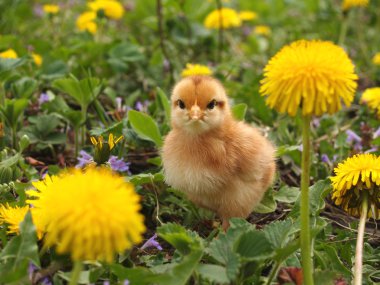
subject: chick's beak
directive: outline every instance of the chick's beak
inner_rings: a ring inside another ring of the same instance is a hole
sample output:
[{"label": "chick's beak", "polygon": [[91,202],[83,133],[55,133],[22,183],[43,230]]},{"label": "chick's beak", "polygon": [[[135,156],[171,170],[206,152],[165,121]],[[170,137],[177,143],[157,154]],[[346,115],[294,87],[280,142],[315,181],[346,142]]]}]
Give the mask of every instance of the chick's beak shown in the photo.
[{"label": "chick's beak", "polygon": [[202,115],[201,110],[199,107],[200,106],[195,105],[191,107],[189,115],[190,115],[190,119],[194,120],[198,120],[201,119]]}]

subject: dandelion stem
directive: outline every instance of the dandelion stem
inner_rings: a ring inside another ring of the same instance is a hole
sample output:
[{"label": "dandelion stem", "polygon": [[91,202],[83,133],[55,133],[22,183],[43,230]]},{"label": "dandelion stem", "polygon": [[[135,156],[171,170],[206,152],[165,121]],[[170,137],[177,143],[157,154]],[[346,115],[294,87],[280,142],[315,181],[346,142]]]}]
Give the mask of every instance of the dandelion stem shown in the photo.
[{"label": "dandelion stem", "polygon": [[359,223],[358,233],[356,247],[355,261],[354,270],[354,285],[361,285],[362,283],[362,266],[363,246],[363,242],[365,229],[365,225],[368,211],[368,198],[367,193],[365,190],[363,193],[362,210]]},{"label": "dandelion stem", "polygon": [[223,33],[223,24],[222,11],[222,7],[221,0],[216,0],[217,10],[218,8],[219,14],[219,20],[218,39],[218,44],[217,57],[217,61],[219,64],[222,60],[222,54],[224,38]]},{"label": "dandelion stem", "polygon": [[276,277],[280,268],[281,264],[281,262],[276,262],[274,267],[272,269],[268,278],[267,285],[270,285],[275,277]]},{"label": "dandelion stem", "polygon": [[310,126],[311,116],[303,116],[303,128],[302,132],[303,138],[302,164],[301,185],[301,203],[300,207],[301,223],[301,232],[300,236],[301,244],[301,249],[302,265],[305,285],[313,285],[313,265],[311,253],[311,245],[310,224],[309,201],[309,187],[310,165]]},{"label": "dandelion stem", "polygon": [[73,269],[71,273],[69,285],[74,285],[78,284],[79,276],[80,278],[80,273],[82,269],[82,262],[80,261],[76,261],[75,260]]},{"label": "dandelion stem", "polygon": [[343,19],[341,22],[341,27],[339,35],[338,44],[338,45],[342,46],[344,45],[347,33],[349,24],[351,20],[352,14],[352,12],[350,11],[343,13]]}]

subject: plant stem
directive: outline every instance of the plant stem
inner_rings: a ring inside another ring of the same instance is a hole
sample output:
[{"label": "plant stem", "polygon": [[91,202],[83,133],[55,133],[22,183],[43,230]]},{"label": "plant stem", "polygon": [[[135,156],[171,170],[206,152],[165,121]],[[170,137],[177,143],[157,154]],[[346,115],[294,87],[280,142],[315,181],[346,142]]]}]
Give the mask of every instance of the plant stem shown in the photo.
[{"label": "plant stem", "polygon": [[74,128],[75,140],[75,155],[76,159],[78,157],[79,149],[79,130],[78,128]]},{"label": "plant stem", "polygon": [[224,37],[223,32],[223,20],[221,11],[222,7],[221,0],[216,0],[217,10],[218,8],[219,14],[219,20],[218,39],[218,44],[217,57],[217,61],[219,64],[222,60],[222,54]]},{"label": "plant stem", "polygon": [[346,38],[348,28],[349,18],[350,20],[351,11],[348,11],[347,14],[343,14],[343,18],[341,22],[341,27],[339,35],[338,44],[338,45],[343,46]]},{"label": "plant stem", "polygon": [[300,206],[301,224],[301,232],[300,236],[301,244],[301,251],[302,265],[305,285],[313,285],[313,264],[311,252],[311,243],[310,224],[309,201],[309,187],[310,165],[310,126],[311,116],[303,116],[303,128],[302,132],[303,138],[302,164],[301,185],[301,202]]},{"label": "plant stem", "polygon": [[71,273],[69,285],[74,285],[78,284],[78,282],[81,270],[82,270],[82,262],[80,261],[75,261],[74,264],[74,266]]},{"label": "plant stem", "polygon": [[365,229],[365,225],[368,211],[368,196],[366,191],[364,191],[363,194],[362,209],[359,224],[358,234],[357,238],[356,249],[355,259],[354,272],[354,285],[361,285],[362,283],[362,266],[363,246],[363,242]]},{"label": "plant stem", "polygon": [[278,273],[279,269],[281,265],[281,262],[275,262],[275,266],[272,269],[268,278],[267,285],[270,285],[271,284],[273,279],[275,278]]}]

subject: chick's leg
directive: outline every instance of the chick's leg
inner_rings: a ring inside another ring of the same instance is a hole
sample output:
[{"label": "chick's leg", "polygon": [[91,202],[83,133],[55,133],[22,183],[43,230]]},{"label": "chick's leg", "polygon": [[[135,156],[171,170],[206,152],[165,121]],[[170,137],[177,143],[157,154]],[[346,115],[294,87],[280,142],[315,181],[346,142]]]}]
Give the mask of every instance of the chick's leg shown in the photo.
[{"label": "chick's leg", "polygon": [[222,227],[224,232],[226,232],[230,225],[229,220],[228,218],[222,218]]}]

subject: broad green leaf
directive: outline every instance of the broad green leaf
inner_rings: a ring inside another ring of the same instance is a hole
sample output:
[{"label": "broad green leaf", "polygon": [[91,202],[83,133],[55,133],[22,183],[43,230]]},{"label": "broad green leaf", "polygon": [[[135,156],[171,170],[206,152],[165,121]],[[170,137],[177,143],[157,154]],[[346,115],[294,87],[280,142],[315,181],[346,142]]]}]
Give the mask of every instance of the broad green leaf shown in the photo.
[{"label": "broad green leaf", "polygon": [[257,261],[264,260],[274,255],[274,252],[271,244],[266,237],[265,233],[261,231],[256,230],[252,230],[242,234],[242,235],[234,247],[235,251],[246,261]]},{"label": "broad green leaf", "polygon": [[12,83],[11,88],[13,93],[15,97],[29,99],[29,98],[37,88],[38,85],[36,80],[33,79],[28,77],[22,77],[22,78]]},{"label": "broad green leaf", "polygon": [[26,63],[27,62],[27,58],[25,57],[21,58],[14,59],[8,58],[0,58],[0,75],[4,72],[11,70],[13,70],[18,67]]},{"label": "broad green leaf", "polygon": [[292,221],[289,219],[282,221],[276,221],[267,225],[264,229],[263,231],[267,239],[271,244],[274,249],[281,248],[285,246],[289,240],[289,235],[291,234],[292,228]]},{"label": "broad green leaf", "polygon": [[229,279],[227,275],[226,268],[223,266],[211,264],[199,264],[197,268],[197,272],[204,278],[210,282],[220,284],[230,284],[231,280]]},{"label": "broad green leaf", "polygon": [[[230,281],[234,281],[236,278],[239,272],[241,264],[241,259],[238,253],[234,252],[231,245],[235,242],[235,239],[231,240],[228,239],[226,234],[219,234],[218,238],[213,239],[207,248],[206,247],[206,252],[213,258],[217,261],[222,264],[226,267],[226,274]],[[234,237],[237,239],[243,232],[243,228],[235,228],[235,230],[229,229],[226,233],[234,233]]]},{"label": "broad green leaf", "polygon": [[5,100],[5,104],[4,106],[0,106],[0,111],[1,113],[4,117],[7,123],[13,128],[15,128],[24,111],[28,105],[28,100],[26,99],[7,99]]},{"label": "broad green leaf", "polygon": [[282,146],[277,147],[276,154],[277,157],[280,157],[291,152],[295,151],[299,151],[300,147],[298,145],[290,146],[286,145],[282,145]]},{"label": "broad green leaf", "polygon": [[278,190],[280,191],[274,192],[274,199],[277,201],[285,203],[294,203],[298,198],[300,194],[300,189],[297,187],[291,187],[287,185],[285,185]]},{"label": "broad green leaf", "polygon": [[18,163],[19,161],[22,157],[20,153],[16,153],[15,155],[4,160],[0,162],[0,166],[3,167],[11,167]]},{"label": "broad green leaf", "polygon": [[[78,283],[79,284],[90,284],[90,271],[81,271],[79,276]],[[66,281],[70,281],[71,276],[71,272],[64,272],[60,271],[57,273],[59,277]]]},{"label": "broad green leaf", "polygon": [[73,76],[69,78],[63,78],[55,80],[52,85],[55,89],[56,88],[62,92],[67,94],[76,100],[80,104],[82,111],[86,111],[90,103],[97,98],[101,91],[102,85],[101,81],[97,78],[91,78],[93,77],[86,78],[79,80]]},{"label": "broad green leaf", "polygon": [[163,144],[162,138],[159,129],[157,125],[152,118],[148,115],[134,110],[130,110],[128,113],[128,118],[130,122],[132,127],[136,132],[142,139],[149,140],[153,142],[160,148]]},{"label": "broad green leaf", "polygon": [[248,107],[247,104],[243,103],[242,103],[234,105],[231,109],[232,113],[235,119],[242,121],[244,120],[246,112]]},{"label": "broad green leaf", "polygon": [[181,254],[185,255],[190,252],[192,248],[201,248],[201,240],[195,232],[191,232],[187,230],[180,225],[171,223],[167,223],[157,229],[158,235],[169,243],[177,249]]},{"label": "broad green leaf", "polygon": [[26,259],[32,262],[37,266],[40,266],[40,262],[38,252],[37,240],[36,229],[32,221],[32,217],[30,211],[29,211],[25,217],[24,221],[20,225],[20,235],[16,236],[8,242],[6,246],[3,250],[0,255],[0,259],[8,263],[12,264],[11,269],[16,270],[20,265],[24,263]]},{"label": "broad green leaf", "polygon": [[157,92],[159,100],[164,108],[166,121],[168,122],[170,121],[171,111],[170,101],[166,94],[163,91],[163,90],[158,87],[157,88]]},{"label": "broad green leaf", "polygon": [[270,213],[275,211],[277,207],[277,204],[273,196],[273,191],[272,189],[268,189],[270,190],[266,191],[264,196],[260,203],[254,208],[254,210],[255,212],[263,214]]},{"label": "broad green leaf", "polygon": [[136,175],[125,177],[127,181],[128,181],[135,185],[141,185],[149,183],[161,182],[164,181],[164,176],[161,172],[153,174],[149,173],[141,173]]}]

